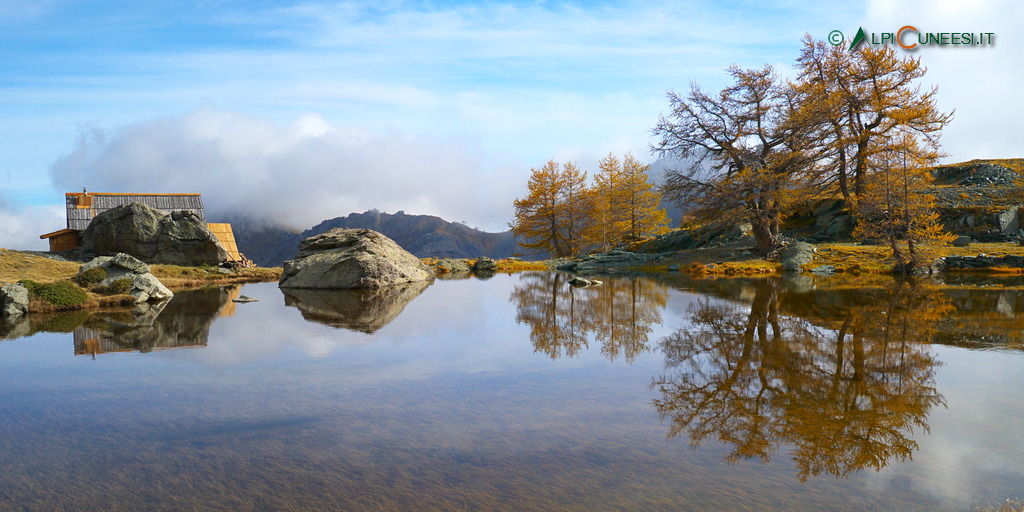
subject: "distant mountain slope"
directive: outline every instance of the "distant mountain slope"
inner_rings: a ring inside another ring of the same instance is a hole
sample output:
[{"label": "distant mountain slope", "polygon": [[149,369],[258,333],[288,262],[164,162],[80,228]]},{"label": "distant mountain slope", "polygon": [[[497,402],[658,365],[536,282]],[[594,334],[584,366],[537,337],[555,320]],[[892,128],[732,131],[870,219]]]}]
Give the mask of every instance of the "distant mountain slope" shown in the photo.
[{"label": "distant mountain slope", "polygon": [[372,210],[324,221],[301,233],[290,232],[285,229],[236,220],[233,225],[238,245],[241,251],[260,266],[278,266],[295,255],[300,242],[307,237],[322,233],[334,228],[362,228],[375,230],[392,239],[401,246],[418,257],[436,257],[469,258],[483,256],[494,258],[505,258],[522,251],[510,231],[495,233],[484,232],[459,223],[450,222],[436,216],[422,215],[408,215],[402,211],[392,214]]}]

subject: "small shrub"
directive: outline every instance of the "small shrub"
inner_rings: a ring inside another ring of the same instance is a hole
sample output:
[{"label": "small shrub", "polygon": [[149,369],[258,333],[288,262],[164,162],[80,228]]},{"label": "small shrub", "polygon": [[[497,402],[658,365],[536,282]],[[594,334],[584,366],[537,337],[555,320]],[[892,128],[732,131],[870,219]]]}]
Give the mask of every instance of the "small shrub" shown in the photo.
[{"label": "small shrub", "polygon": [[689,273],[695,275],[699,276],[703,276],[708,274],[708,270],[707,266],[699,262],[695,262],[690,265],[689,269]]},{"label": "small shrub", "polygon": [[88,298],[86,292],[76,284],[70,281],[58,281],[56,282],[43,284],[35,283],[34,289],[30,289],[30,294],[50,304],[57,306],[71,306],[81,304],[86,302]]},{"label": "small shrub", "polygon": [[24,279],[17,282],[28,290],[30,294],[34,294],[42,285],[36,281],[28,279]]},{"label": "small shrub", "polygon": [[101,288],[97,288],[96,292],[106,295],[123,295],[131,291],[131,280],[127,279],[116,280],[109,285]]},{"label": "small shrub", "polygon": [[105,295],[116,295],[129,293],[132,287],[132,283],[131,279],[126,278],[122,279],[118,279],[112,282],[108,286],[96,288],[96,292]]},{"label": "small shrub", "polygon": [[101,267],[97,267],[85,271],[71,278],[73,282],[83,287],[88,287],[99,283],[108,277],[108,273],[106,269]]}]

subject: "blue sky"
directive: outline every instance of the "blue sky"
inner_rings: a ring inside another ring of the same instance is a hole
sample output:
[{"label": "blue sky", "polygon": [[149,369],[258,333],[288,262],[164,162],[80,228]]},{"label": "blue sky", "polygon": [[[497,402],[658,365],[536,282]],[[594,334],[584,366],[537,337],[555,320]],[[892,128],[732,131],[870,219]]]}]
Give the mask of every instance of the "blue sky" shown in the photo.
[{"label": "blue sky", "polygon": [[752,68],[767,63],[789,75],[804,33],[823,39],[832,29],[888,31],[909,23],[931,31],[998,32],[994,48],[930,49],[916,53],[930,69],[926,83],[939,85],[941,106],[958,111],[943,140],[950,160],[1020,156],[1014,108],[1023,45],[1016,33],[1024,11],[1010,2],[732,2],[675,1],[541,2],[241,2],[229,1],[170,2],[0,1],[0,217],[0,247],[41,248],[38,234],[63,227],[62,192],[88,187],[94,191],[202,192],[212,214],[253,209],[270,219],[304,229],[322,219],[370,209],[435,214],[490,230],[502,230],[511,215],[511,200],[523,192],[529,171],[550,159],[578,161],[586,170],[606,153],[630,151],[648,161],[649,130],[665,107],[667,89],[686,90],[693,81],[710,91],[726,85],[723,69],[733,63]]}]

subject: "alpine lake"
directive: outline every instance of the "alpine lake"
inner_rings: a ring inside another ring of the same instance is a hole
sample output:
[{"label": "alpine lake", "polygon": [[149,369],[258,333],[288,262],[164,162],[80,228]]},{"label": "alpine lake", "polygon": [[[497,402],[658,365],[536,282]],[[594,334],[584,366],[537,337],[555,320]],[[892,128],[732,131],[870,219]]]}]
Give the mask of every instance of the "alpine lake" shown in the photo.
[{"label": "alpine lake", "polygon": [[[180,292],[168,303],[131,314],[95,312],[35,315],[0,330],[0,511],[68,510],[505,511],[968,511],[1024,495],[1024,278],[949,277],[912,283],[885,276],[697,279],[678,274],[597,276],[603,286],[570,288],[567,273],[534,272],[424,282],[378,291],[281,291],[274,282]],[[246,305],[231,301],[241,293],[260,300]]]}]

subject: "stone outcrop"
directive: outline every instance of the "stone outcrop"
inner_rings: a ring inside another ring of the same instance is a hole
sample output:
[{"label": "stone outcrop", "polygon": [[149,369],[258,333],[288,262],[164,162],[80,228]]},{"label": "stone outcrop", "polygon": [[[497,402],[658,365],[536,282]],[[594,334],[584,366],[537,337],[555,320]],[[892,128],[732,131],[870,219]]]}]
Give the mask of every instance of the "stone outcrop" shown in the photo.
[{"label": "stone outcrop", "polygon": [[444,258],[437,261],[435,267],[439,273],[469,273],[472,269],[469,263],[461,259]]},{"label": "stone outcrop", "polygon": [[100,255],[127,254],[146,262],[192,266],[205,265],[216,265],[227,260],[227,252],[201,218],[194,213],[186,211],[169,213],[141,203],[133,203],[113,208],[97,215],[82,234],[82,248]]},{"label": "stone outcrop", "polygon": [[496,272],[498,268],[496,262],[492,259],[485,257],[480,257],[474,264],[472,268],[473,271],[478,274],[484,273],[485,274],[490,273],[492,274]]},{"label": "stone outcrop", "polygon": [[99,256],[81,266],[79,270],[79,275],[94,268],[103,268],[107,275],[97,286],[106,287],[121,279],[128,279],[131,283],[128,293],[134,297],[136,303],[151,301],[162,301],[173,297],[173,293],[156,278],[145,263],[127,254],[121,253],[114,256]]},{"label": "stone outcrop", "polygon": [[782,267],[784,271],[794,271],[799,272],[803,270],[803,265],[813,262],[814,254],[815,250],[814,246],[805,242],[795,242],[786,246],[781,253],[780,258]]},{"label": "stone outcrop", "polygon": [[23,286],[19,284],[5,284],[0,289],[0,317],[14,317],[22,315],[28,312],[29,304],[29,294],[27,289]]},{"label": "stone outcrop", "polygon": [[946,270],[962,270],[983,269],[996,267],[1007,268],[1024,268],[1024,256],[1007,255],[997,257],[984,254],[980,254],[976,256],[947,256],[942,259]]},{"label": "stone outcrop", "polygon": [[666,255],[660,254],[649,254],[620,250],[613,250],[607,253],[587,255],[580,259],[559,263],[555,266],[556,270],[568,271],[583,274],[614,272],[641,267],[648,264],[662,260]]},{"label": "stone outcrop", "polygon": [[307,238],[300,245],[294,259],[285,262],[279,286],[283,288],[338,289],[373,288],[426,280],[433,277],[433,272],[416,257],[382,234],[368,229],[347,229],[335,228],[325,233]]}]

